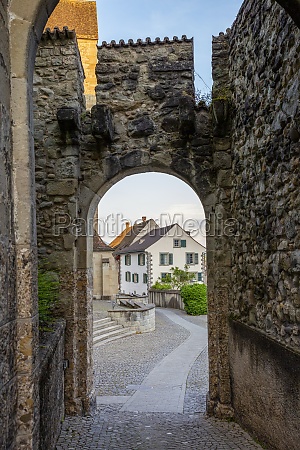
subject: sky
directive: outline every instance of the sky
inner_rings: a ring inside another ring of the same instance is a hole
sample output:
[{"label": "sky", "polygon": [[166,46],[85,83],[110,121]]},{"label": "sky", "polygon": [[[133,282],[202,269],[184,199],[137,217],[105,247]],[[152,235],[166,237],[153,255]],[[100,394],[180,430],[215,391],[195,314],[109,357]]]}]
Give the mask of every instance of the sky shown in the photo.
[{"label": "sky", "polygon": [[[209,89],[212,83],[211,76],[211,47],[212,35],[218,35],[220,31],[225,32],[232,24],[242,3],[242,0],[164,0],[159,1],[125,0],[116,0],[109,2],[105,0],[97,0],[99,29],[99,42],[124,39],[126,41],[130,39],[136,40],[140,38],[145,39],[148,35],[151,39],[177,36],[180,37],[185,34],[189,38],[194,37],[195,55],[195,71],[202,77]],[[196,87],[204,93],[208,90],[204,83],[196,75],[195,80]]]},{"label": "sky", "polygon": [[[202,0],[161,0],[160,2],[135,0],[116,0],[109,2],[102,0],[97,0],[99,29],[99,42],[115,40],[144,39],[149,36],[151,39],[186,35],[194,38],[195,70],[195,87],[203,94],[209,92],[212,84],[211,73],[211,49],[212,35],[217,35],[231,26],[243,1],[241,0],[216,0],[212,1]],[[113,238],[121,232],[127,219],[132,223],[143,216],[150,218],[157,219],[159,225],[164,226],[170,223],[177,222],[189,231],[196,230],[192,232],[193,237],[205,246],[205,234],[203,229],[204,213],[200,200],[195,193],[187,184],[175,177],[169,175],[156,173],[147,173],[127,177],[112,187],[105,195],[99,205],[99,218],[103,220],[100,229],[100,233],[106,242],[110,242]]]},{"label": "sky", "polygon": [[137,220],[139,222],[144,215],[148,219],[152,218],[162,227],[174,223],[179,223],[185,230],[190,231],[192,236],[201,244],[205,245],[205,232],[204,211],[198,196],[189,185],[176,177],[167,174],[151,173],[132,175],[122,180],[109,189],[99,204],[99,235],[107,242],[109,242],[124,229],[127,221],[132,225]]}]

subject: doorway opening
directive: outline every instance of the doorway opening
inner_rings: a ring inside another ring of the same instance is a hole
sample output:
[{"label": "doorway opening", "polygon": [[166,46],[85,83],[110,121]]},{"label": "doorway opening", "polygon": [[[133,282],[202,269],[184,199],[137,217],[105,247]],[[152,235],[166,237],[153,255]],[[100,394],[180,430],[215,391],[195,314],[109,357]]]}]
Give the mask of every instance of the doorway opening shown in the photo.
[{"label": "doorway opening", "polygon": [[[168,286],[176,266],[182,275],[189,273],[185,279],[181,278],[180,286],[205,285],[206,279],[205,254],[205,213],[199,198],[192,188],[175,176],[156,172],[126,176],[111,187],[101,198],[94,217],[93,258],[88,257],[89,261],[93,260],[93,337],[94,385],[98,407],[105,410],[113,402],[122,411],[130,411],[137,407],[139,411],[158,412],[180,412],[205,411],[205,400],[208,389],[208,369],[206,315],[188,316],[180,299],[180,287]],[[180,357],[181,345],[193,347],[191,362],[187,354],[182,366],[182,379],[174,379],[172,355]],[[187,392],[185,388],[189,372],[183,370],[184,363],[188,369],[194,359],[198,361],[190,375]],[[163,391],[159,364],[162,360],[165,365],[164,378],[169,370]],[[149,389],[143,407],[140,403],[139,391]],[[149,382],[155,376],[157,386],[150,388]],[[159,289],[152,289],[153,285],[166,288],[164,292]],[[162,403],[162,394],[170,399]],[[200,382],[195,382],[196,374],[200,376]],[[164,303],[157,298],[161,295]],[[169,388],[174,396],[169,396]]]}]

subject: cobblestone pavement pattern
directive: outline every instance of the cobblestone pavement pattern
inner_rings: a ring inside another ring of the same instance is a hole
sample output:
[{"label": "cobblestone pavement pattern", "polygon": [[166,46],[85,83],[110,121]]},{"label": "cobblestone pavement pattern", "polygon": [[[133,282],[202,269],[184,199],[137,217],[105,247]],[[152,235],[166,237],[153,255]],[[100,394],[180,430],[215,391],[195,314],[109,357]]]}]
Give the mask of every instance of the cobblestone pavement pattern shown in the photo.
[{"label": "cobblestone pavement pattern", "polygon": [[[237,424],[205,417],[205,398],[208,388],[208,368],[207,347],[201,352],[190,370],[187,380],[183,414],[174,413],[122,412],[121,409],[128,398],[135,393],[134,386],[140,385],[157,364],[189,337],[189,332],[173,322],[157,308],[155,332],[130,336],[121,340],[111,342],[94,350],[95,383],[96,395],[106,399],[106,404],[98,404],[96,410],[88,417],[67,417],[63,424],[61,435],[57,445],[57,450],[126,450],[221,449],[227,450],[242,449],[261,449]],[[190,322],[203,326],[204,320],[200,317],[190,317],[180,310],[175,313]],[[97,317],[105,316],[105,304],[97,306]]]}]

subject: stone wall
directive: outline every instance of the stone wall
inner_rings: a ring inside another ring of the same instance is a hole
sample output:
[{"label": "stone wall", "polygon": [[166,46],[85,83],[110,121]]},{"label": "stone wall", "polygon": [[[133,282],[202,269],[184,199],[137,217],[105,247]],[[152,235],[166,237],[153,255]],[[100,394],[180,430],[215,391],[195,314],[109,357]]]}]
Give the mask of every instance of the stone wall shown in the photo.
[{"label": "stone wall", "polygon": [[[288,16],[274,1],[246,0],[243,5],[230,33],[227,37],[230,49],[230,72],[233,112],[232,138],[233,163],[232,214],[236,220],[238,235],[232,242],[232,302],[230,306],[232,317],[254,330],[248,333],[242,326],[236,327],[231,323],[230,359],[233,390],[233,405],[238,419],[250,428],[269,445],[279,448],[296,448],[299,435],[295,426],[295,419],[299,421],[299,393],[292,384],[300,360],[300,300],[299,291],[300,253],[300,219],[299,170],[300,141],[299,77],[300,61],[299,53],[300,31]],[[256,336],[257,349],[245,342],[245,335]],[[278,355],[291,363],[283,366]],[[283,414],[288,411],[291,420],[283,420]],[[258,347],[265,350],[258,356]],[[245,390],[245,379],[248,386]]]},{"label": "stone wall", "polygon": [[[239,225],[239,236],[233,249],[234,277],[234,298],[233,313],[241,320],[256,327],[290,348],[299,348],[300,340],[299,326],[300,316],[299,278],[300,264],[300,239],[299,152],[300,148],[299,71],[300,66],[299,45],[300,32],[283,10],[275,6],[273,1],[266,1],[263,7],[257,0],[245,2],[230,36],[231,77],[234,103],[238,108],[235,113],[233,126],[234,180],[232,199],[232,208]],[[249,23],[250,8],[253,21]]]},{"label": "stone wall", "polygon": [[[112,185],[130,174],[154,171],[175,175],[192,186],[203,203],[212,230],[207,240],[208,264],[209,268],[208,287],[210,298],[211,410],[217,409],[222,417],[232,416],[229,370],[227,317],[230,280],[230,259],[229,234],[221,232],[229,216],[231,162],[229,129],[226,114],[218,113],[218,120],[213,129],[210,113],[205,105],[196,106],[194,100],[193,69],[193,41],[187,37],[159,40],[103,43],[98,52],[97,79],[97,104],[89,113],[81,109],[82,93],[80,68],[76,62],[75,39],[71,31],[44,33],[36,61],[35,88],[35,135],[38,245],[40,262],[61,271],[61,307],[59,311],[67,320],[66,343],[66,358],[72,360],[73,371],[66,371],[66,403],[68,413],[80,412],[82,403],[88,408],[92,377],[92,250],[93,220],[97,203]],[[220,51],[224,61],[229,61],[222,53],[223,42],[220,36]]]},{"label": "stone wall", "polygon": [[16,427],[17,390],[16,371],[16,294],[15,261],[13,216],[12,179],[11,167],[12,163],[10,117],[10,63],[7,6],[7,0],[0,0],[0,7],[0,356],[0,402],[1,406],[0,417],[1,434],[0,439],[0,448],[15,449]]},{"label": "stone wall", "polygon": [[110,316],[112,320],[117,321],[118,325],[122,325],[123,327],[138,333],[143,333],[153,331],[155,330],[155,305],[149,304],[150,305],[145,305],[139,309],[117,309],[108,311],[108,315]]},{"label": "stone wall", "polygon": [[[1,267],[1,317],[0,329],[1,337],[9,335],[10,350],[9,363],[7,357],[7,346],[1,349],[1,387],[1,423],[2,429],[1,440],[6,439],[6,444],[19,448],[36,448],[38,423],[33,424],[37,401],[36,394],[37,379],[32,376],[35,369],[35,352],[37,335],[35,233],[34,212],[35,197],[33,191],[32,174],[34,169],[31,120],[32,107],[31,90],[31,76],[34,64],[36,44],[48,17],[59,0],[16,0],[12,1],[0,0],[0,59],[1,147],[1,168],[5,167],[5,178],[0,177],[1,195],[8,200],[10,218],[12,204],[14,209],[15,237],[18,244],[16,251],[19,257],[17,272],[10,258],[13,252],[6,253],[8,247],[7,238],[13,245],[14,241],[13,227],[9,228],[10,221],[5,214],[1,213],[1,245],[0,254],[10,263]],[[280,18],[279,36],[286,26],[285,21],[281,16],[281,11],[276,8],[277,3],[282,4],[290,13],[299,26],[300,0],[279,0],[270,7],[268,0],[264,0],[261,4],[270,16]],[[216,273],[219,279],[226,278],[228,274],[225,269],[229,263],[219,266],[216,261],[216,269],[210,269],[209,279],[210,301],[215,318],[217,316],[216,299],[222,297],[222,304],[228,302],[228,289],[218,289],[214,297],[214,282]],[[251,26],[256,34],[259,26],[253,26],[256,19],[258,1],[248,7],[246,23],[239,32],[246,38],[241,47],[241,54],[247,46],[247,41],[252,39]],[[13,123],[14,132],[11,146],[9,137],[5,140],[6,148],[13,150],[14,158],[13,162],[8,155],[9,168],[2,164],[3,154],[3,129],[8,130]],[[211,378],[210,389],[216,399],[218,389],[217,382],[223,384],[223,378],[218,378],[218,356],[211,360]],[[7,298],[17,298],[18,306],[11,311],[18,310],[20,328],[16,338],[14,323],[14,311],[10,320],[7,315]],[[14,372],[14,362],[17,358],[20,371],[18,390],[18,414],[19,418],[17,431],[13,425],[16,394]],[[222,330],[213,334],[211,325],[210,342],[226,342],[226,336],[222,336]],[[19,288],[15,296],[2,296],[6,290],[7,282],[13,288],[17,281]],[[289,330],[284,330],[286,336],[281,336],[282,341],[286,338],[289,346],[295,348]],[[247,317],[243,307],[235,306],[237,317]],[[215,348],[211,344],[211,355],[216,354],[225,349],[220,345]],[[86,271],[83,276],[76,279],[82,288],[87,277]],[[8,184],[13,184],[14,198],[14,205],[10,194],[7,189]],[[214,257],[212,251],[208,256],[209,267],[214,267]],[[274,27],[269,29],[269,36],[273,35],[274,42],[278,21]],[[256,51],[264,50],[267,40],[263,40]],[[211,320],[211,324],[222,324],[222,316],[220,312],[218,321]],[[102,180],[104,184],[112,173],[108,170]],[[287,68],[287,74],[294,69],[294,60]],[[91,192],[86,188],[88,203],[91,204]],[[241,86],[245,85],[244,74],[241,74]],[[199,181],[206,171],[199,170]],[[72,330],[68,335],[68,342],[72,341]],[[8,51],[8,28],[11,45]],[[8,322],[13,326],[7,333]],[[283,313],[288,316],[287,325],[291,320],[289,314]],[[287,404],[293,408],[293,403],[289,400]],[[227,188],[219,198],[228,193]],[[95,183],[95,195],[99,185]],[[73,276],[69,282],[74,286]],[[201,136],[206,141],[206,132]],[[259,61],[255,54],[253,61]],[[290,42],[291,34],[285,41]],[[11,89],[9,82],[10,76],[12,80]],[[188,164],[183,156],[184,165]],[[14,173],[13,182],[9,181]],[[12,67],[8,67],[10,58]],[[66,293],[70,291],[69,283]],[[222,183],[222,172],[219,179]],[[211,207],[216,203],[213,199]],[[223,242],[219,238],[218,245]],[[208,179],[213,179],[210,173]],[[265,336],[262,331],[259,336]],[[226,357],[220,359],[226,362]],[[109,163],[105,168],[110,169]],[[94,145],[90,139],[89,144]],[[244,35],[250,30],[249,35]]]},{"label": "stone wall", "polygon": [[97,61],[98,24],[97,21],[97,10],[96,1],[86,0],[61,0],[47,22],[46,28],[53,30],[56,26],[61,29],[66,26],[71,30],[75,30],[78,42],[78,45],[85,73],[84,87],[87,110],[95,105],[95,91],[96,81],[95,68]]},{"label": "stone wall", "polygon": [[71,361],[72,370],[67,370],[65,375],[67,412],[71,413],[83,411],[83,400],[87,396],[80,393],[80,389],[84,389],[86,377],[81,381],[79,369],[81,365],[78,339],[80,334],[81,321],[86,322],[86,314],[81,315],[79,297],[85,283],[77,269],[76,232],[66,235],[59,232],[60,223],[75,222],[78,216],[77,192],[80,175],[79,159],[80,135],[80,128],[84,102],[83,97],[83,73],[75,33],[66,29],[44,33],[37,53],[34,80],[34,110],[37,208],[37,225],[39,264],[43,266],[46,262],[48,268],[54,267],[60,272],[61,299],[57,314],[67,320],[65,358]]},{"label": "stone wall", "polygon": [[39,448],[42,450],[54,450],[56,446],[56,442],[60,432],[61,424],[64,417],[64,339],[65,321],[58,321],[55,325],[55,332],[43,332],[40,341],[40,365],[39,369],[40,373],[39,381],[40,401],[40,441]]}]

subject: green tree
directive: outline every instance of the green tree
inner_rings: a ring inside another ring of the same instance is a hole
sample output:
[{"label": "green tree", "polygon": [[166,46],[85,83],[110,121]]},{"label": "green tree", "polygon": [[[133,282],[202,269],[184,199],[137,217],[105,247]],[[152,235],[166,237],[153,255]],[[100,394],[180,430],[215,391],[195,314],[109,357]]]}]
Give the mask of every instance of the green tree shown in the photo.
[{"label": "green tree", "polygon": [[171,268],[171,273],[172,271],[171,278],[171,284],[174,289],[179,289],[183,286],[190,283],[194,278],[194,274],[189,272],[189,267],[187,264],[184,266],[184,270],[180,269],[176,266]]},{"label": "green tree", "polygon": [[159,277],[155,284],[151,287],[154,289],[176,289],[180,290],[181,287],[185,285],[190,283],[194,278],[194,274],[189,272],[189,266],[185,264],[184,270],[180,269],[176,266],[171,268],[171,274],[166,274],[166,276],[162,279]]}]

